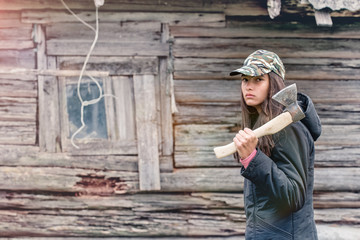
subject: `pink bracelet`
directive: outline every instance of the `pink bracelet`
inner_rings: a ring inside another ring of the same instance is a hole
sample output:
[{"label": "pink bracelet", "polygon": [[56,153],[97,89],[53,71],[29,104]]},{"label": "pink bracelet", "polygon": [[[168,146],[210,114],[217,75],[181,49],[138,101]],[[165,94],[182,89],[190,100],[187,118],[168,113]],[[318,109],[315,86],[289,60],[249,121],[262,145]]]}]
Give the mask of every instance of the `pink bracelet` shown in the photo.
[{"label": "pink bracelet", "polygon": [[244,159],[240,159],[241,164],[243,165],[245,169],[246,169],[251,161],[255,156],[257,152],[257,151],[255,148],[254,150],[248,157]]}]

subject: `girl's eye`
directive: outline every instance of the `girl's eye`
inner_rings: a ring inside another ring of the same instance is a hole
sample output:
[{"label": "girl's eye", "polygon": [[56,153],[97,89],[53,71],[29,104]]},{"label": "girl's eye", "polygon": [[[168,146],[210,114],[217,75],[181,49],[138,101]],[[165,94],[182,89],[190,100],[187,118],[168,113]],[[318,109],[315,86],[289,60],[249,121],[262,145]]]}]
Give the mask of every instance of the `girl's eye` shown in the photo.
[{"label": "girl's eye", "polygon": [[243,78],[242,81],[244,82],[248,82],[248,79],[247,78]]}]

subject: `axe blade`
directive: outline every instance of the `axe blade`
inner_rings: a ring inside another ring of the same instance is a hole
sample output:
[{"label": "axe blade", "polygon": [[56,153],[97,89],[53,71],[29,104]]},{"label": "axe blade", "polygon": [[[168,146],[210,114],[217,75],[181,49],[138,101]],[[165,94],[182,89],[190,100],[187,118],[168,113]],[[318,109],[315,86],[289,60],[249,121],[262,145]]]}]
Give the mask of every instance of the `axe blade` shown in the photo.
[{"label": "axe blade", "polygon": [[297,102],[297,89],[296,84],[293,84],[283,89],[274,95],[273,95],[272,99],[273,99],[281,104],[285,106],[285,110],[289,112],[290,112],[291,116],[292,116],[293,122],[297,122],[305,117],[305,115],[300,107]]}]

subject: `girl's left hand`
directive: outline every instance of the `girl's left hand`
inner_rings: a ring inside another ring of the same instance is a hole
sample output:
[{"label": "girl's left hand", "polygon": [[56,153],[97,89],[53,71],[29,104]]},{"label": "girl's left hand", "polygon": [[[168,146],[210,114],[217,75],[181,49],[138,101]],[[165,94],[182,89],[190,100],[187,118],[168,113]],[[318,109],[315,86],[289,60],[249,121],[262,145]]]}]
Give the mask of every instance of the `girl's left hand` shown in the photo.
[{"label": "girl's left hand", "polygon": [[247,128],[243,129],[245,130],[240,130],[236,135],[233,140],[235,144],[238,153],[241,159],[246,159],[255,149],[257,145],[258,141],[258,139],[255,134],[251,129]]}]

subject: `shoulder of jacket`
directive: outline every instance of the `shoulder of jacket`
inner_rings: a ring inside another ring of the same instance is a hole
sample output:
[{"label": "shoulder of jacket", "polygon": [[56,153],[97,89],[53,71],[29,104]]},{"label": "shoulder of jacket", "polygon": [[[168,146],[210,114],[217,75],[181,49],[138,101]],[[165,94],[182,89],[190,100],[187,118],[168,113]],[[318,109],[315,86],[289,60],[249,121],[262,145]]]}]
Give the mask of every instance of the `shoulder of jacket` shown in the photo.
[{"label": "shoulder of jacket", "polygon": [[274,139],[275,145],[279,144],[280,143],[281,145],[285,145],[288,143],[296,141],[305,141],[313,142],[313,140],[309,131],[304,124],[299,121],[294,123],[293,123],[286,127],[282,130],[276,134],[274,135]]}]

